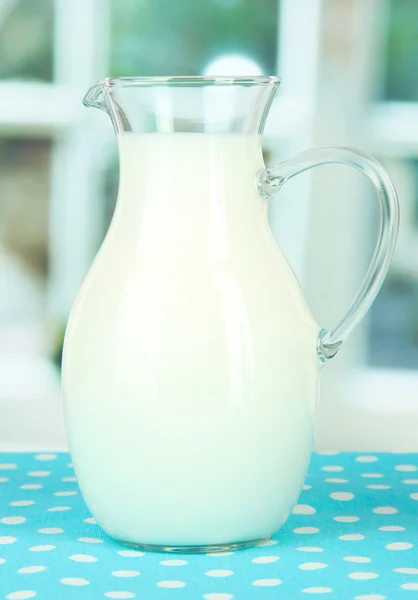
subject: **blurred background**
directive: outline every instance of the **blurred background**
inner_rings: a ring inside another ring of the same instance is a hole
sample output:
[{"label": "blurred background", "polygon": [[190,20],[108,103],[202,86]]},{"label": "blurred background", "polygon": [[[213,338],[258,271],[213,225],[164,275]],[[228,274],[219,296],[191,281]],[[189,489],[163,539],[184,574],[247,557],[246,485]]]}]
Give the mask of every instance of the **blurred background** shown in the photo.
[{"label": "blurred background", "polygon": [[[175,0],[0,0],[0,449],[65,448],[59,372],[64,328],[77,288],[105,234],[113,212],[118,184],[117,152],[110,121],[102,112],[85,110],[80,101],[90,84],[106,76],[229,74],[234,75],[279,74],[284,78],[265,129],[264,152],[270,165],[310,146],[339,144],[357,146],[377,157],[386,166],[398,189],[402,211],[400,239],[393,266],[370,315],[323,374],[317,438],[319,449],[418,450],[418,1],[409,0]],[[271,204],[270,219],[272,230],[299,277],[309,305],[321,326],[330,327],[341,317],[362,280],[375,243],[379,215],[373,190],[365,178],[345,167],[324,167],[290,182]]]}]

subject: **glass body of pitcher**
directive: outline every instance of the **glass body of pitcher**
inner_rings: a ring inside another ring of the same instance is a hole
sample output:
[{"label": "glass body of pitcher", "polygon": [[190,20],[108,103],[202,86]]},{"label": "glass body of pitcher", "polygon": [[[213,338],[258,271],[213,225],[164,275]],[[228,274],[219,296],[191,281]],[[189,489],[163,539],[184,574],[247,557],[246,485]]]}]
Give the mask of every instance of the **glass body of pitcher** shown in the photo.
[{"label": "glass body of pitcher", "polygon": [[[307,151],[271,169],[264,168],[260,134],[280,79],[273,77],[110,78],[91,87],[83,102],[108,112],[117,134],[120,157],[120,186],[115,214],[105,240],[81,288],[70,317],[64,346],[63,381],[69,444],[82,494],[99,525],[117,540],[149,549],[204,552],[246,547],[268,538],[283,525],[297,500],[305,477],[312,447],[320,368],[337,352],[341,344],[372,303],[386,273],[394,248],[398,225],[398,208],[395,190],[381,165],[359,151],[346,148],[323,148]],[[306,169],[330,162],[346,163],[363,171],[374,182],[383,215],[376,250],[360,291],[342,321],[331,331],[320,329],[308,310],[295,276],[275,242],[268,226],[267,202],[289,178]]]}]

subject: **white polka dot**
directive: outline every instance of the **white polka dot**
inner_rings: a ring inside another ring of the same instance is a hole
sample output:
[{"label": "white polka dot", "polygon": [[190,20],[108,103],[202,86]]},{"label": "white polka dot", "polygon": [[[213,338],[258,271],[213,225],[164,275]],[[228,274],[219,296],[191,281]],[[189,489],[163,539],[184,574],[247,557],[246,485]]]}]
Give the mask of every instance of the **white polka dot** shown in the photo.
[{"label": "white polka dot", "polygon": [[77,478],[73,476],[69,477],[64,477],[60,480],[63,482],[76,482],[77,480]]},{"label": "white polka dot", "polygon": [[17,538],[10,536],[0,536],[0,545],[6,545],[11,544],[17,541]]},{"label": "white polka dot", "polygon": [[404,464],[400,465],[398,465],[394,468],[398,471],[405,472],[413,472],[418,470],[418,467],[414,465],[408,464]]},{"label": "white polka dot", "polygon": [[73,561],[77,562],[88,563],[96,562],[98,559],[95,557],[91,555],[83,554],[74,554],[76,555],[71,555],[69,558]]},{"label": "white polka dot", "polygon": [[410,498],[413,500],[418,500],[418,493],[412,493],[411,495],[410,493]]},{"label": "white polka dot", "polygon": [[413,485],[418,484],[418,479],[406,479],[402,480],[402,483],[406,484],[410,484]]},{"label": "white polka dot", "polygon": [[78,538],[78,541],[88,543],[103,543],[103,540],[99,538],[85,537],[81,537],[83,538]]},{"label": "white polka dot", "polygon": [[342,501],[348,501],[353,499],[354,498],[354,494],[349,492],[334,492],[329,494],[329,497],[335,500]]},{"label": "white polka dot", "polygon": [[252,585],[260,587],[271,587],[280,585],[283,582],[279,579],[273,578],[268,578],[264,579],[260,579],[252,582]]},{"label": "white polka dot", "polygon": [[379,490],[384,490],[389,489],[392,487],[389,485],[371,484],[370,484],[366,486],[368,489]]},{"label": "white polka dot", "polygon": [[262,564],[274,562],[278,560],[279,560],[279,556],[263,556],[252,559],[251,563],[252,562],[256,564]]},{"label": "white polka dot", "polygon": [[57,507],[52,507],[48,509],[47,508],[47,512],[61,512],[71,510],[71,507],[69,506],[55,506]]},{"label": "white polka dot", "polygon": [[418,568],[394,568],[393,571],[398,573],[407,574],[418,574]]},{"label": "white polka dot", "polygon": [[20,590],[22,591],[18,591],[10,593],[5,597],[9,600],[26,600],[32,598],[36,596],[36,592],[32,590]]},{"label": "white polka dot", "polygon": [[[277,540],[268,539],[270,540],[265,540],[256,544],[257,547],[266,547],[275,545],[278,543]],[[219,557],[219,553],[215,553],[218,555]],[[215,554],[214,555],[215,557]]]},{"label": "white polka dot", "polygon": [[380,529],[378,530],[383,531],[390,532],[405,531],[405,527],[401,526],[383,526],[378,528]]},{"label": "white polka dot", "polygon": [[134,598],[137,596],[134,593],[126,591],[111,591],[109,592],[105,592],[104,595],[109,598],[122,600]]},{"label": "white polka dot", "polygon": [[0,522],[7,525],[16,525],[24,523],[26,520],[26,518],[22,516],[15,516],[11,517],[4,517],[0,519]]},{"label": "white polka dot", "polygon": [[318,586],[316,587],[311,587],[303,589],[302,592],[310,594],[317,594],[330,593],[333,591],[332,588]]},{"label": "white polka dot", "polygon": [[355,600],[386,600],[386,596],[381,595],[377,594],[368,594],[364,595],[359,595],[355,597]]},{"label": "white polka dot", "polygon": [[218,558],[216,557],[230,556],[234,554],[234,552],[230,551],[226,552],[212,552],[205,554],[208,556]]},{"label": "white polka dot", "polygon": [[304,570],[315,570],[322,569],[327,567],[329,566],[325,563],[319,562],[306,562],[308,563],[303,563],[299,565],[299,569]]},{"label": "white polka dot", "polygon": [[17,464],[13,463],[1,463],[0,466],[0,470],[13,470],[17,469]]},{"label": "white polka dot", "polygon": [[292,512],[295,514],[309,515],[317,513],[316,512],[316,510],[312,506],[304,504],[297,504],[294,508]]},{"label": "white polka dot", "polygon": [[353,572],[348,575],[350,579],[363,580],[374,579],[378,577],[378,574],[373,572]]},{"label": "white polka dot", "polygon": [[171,580],[168,580],[164,581],[158,581],[156,585],[163,588],[181,588],[186,586],[186,583],[182,582],[183,581]]},{"label": "white polka dot", "polygon": [[233,595],[226,593],[208,593],[210,594],[206,594],[202,597],[206,600],[231,600],[233,599]]},{"label": "white polka dot", "polygon": [[74,464],[71,462],[69,463],[68,464],[69,469],[70,468],[74,468]]},{"label": "white polka dot", "polygon": [[323,552],[323,548],[315,546],[308,546],[304,547],[298,547],[297,549],[298,551],[307,552]]},{"label": "white polka dot", "polygon": [[344,467],[337,465],[328,465],[330,466],[325,466],[321,467],[322,472],[323,471],[330,472],[339,472],[344,470]]},{"label": "white polka dot", "polygon": [[89,517],[85,519],[84,518],[84,522],[90,524],[97,524],[97,522],[93,517]]},{"label": "white polka dot", "polygon": [[135,570],[117,570],[112,572],[112,576],[126,578],[136,577],[140,575],[140,572]]},{"label": "white polka dot", "polygon": [[14,501],[10,503],[11,506],[20,507],[29,506],[35,504],[35,502],[31,500],[23,500],[21,501]]},{"label": "white polka dot", "polygon": [[28,472],[28,476],[35,477],[45,477],[50,475],[52,473],[49,471],[30,471],[32,472]]},{"label": "white polka dot", "polygon": [[315,534],[319,532],[319,529],[315,527],[300,527],[293,530],[293,532],[297,534]]},{"label": "white polka dot", "polygon": [[47,461],[54,460],[58,457],[57,456],[56,454],[46,453],[42,453],[44,454],[39,454],[35,456],[36,460],[43,461]]},{"label": "white polka dot", "polygon": [[338,517],[334,517],[333,520],[343,523],[352,523],[357,522],[359,521],[359,517],[353,516],[336,516]]},{"label": "white polka dot", "polygon": [[122,551],[118,551],[118,554],[124,557],[137,557],[144,556],[144,552],[133,550],[126,550]]},{"label": "white polka dot", "polygon": [[375,514],[388,515],[394,514],[398,513],[398,511],[395,507],[387,506],[380,506],[382,507],[377,507],[373,509],[372,509]]},{"label": "white polka dot", "polygon": [[408,590],[418,590],[418,583],[406,583],[401,585],[401,588]]},{"label": "white polka dot", "polygon": [[365,473],[361,474],[361,477],[368,478],[383,478],[383,474],[379,473],[374,473],[374,472],[372,473]]},{"label": "white polka dot", "polygon": [[373,455],[364,455],[356,457],[356,462],[365,463],[370,463],[377,462],[379,458]]},{"label": "white polka dot", "polygon": [[39,533],[49,535],[60,534],[64,532],[65,531],[61,528],[43,528],[38,530]]},{"label": "white polka dot", "polygon": [[20,489],[31,490],[38,490],[43,488],[43,485],[39,484],[22,484],[21,486],[20,484]]},{"label": "white polka dot", "polygon": [[45,566],[30,566],[26,567],[23,567],[18,570],[19,573],[28,574],[36,573],[41,572],[46,570],[48,568]]},{"label": "white polka dot", "polygon": [[304,484],[303,486],[303,490],[308,490],[312,488],[312,486],[308,484]]},{"label": "white polka dot", "polygon": [[326,477],[325,482],[330,483],[342,484],[350,482],[349,481],[349,480],[341,478],[327,478]]},{"label": "white polka dot", "polygon": [[0,483],[5,483],[9,481],[9,478],[5,477],[0,477]]},{"label": "white polka dot", "polygon": [[40,545],[38,546],[34,546],[29,548],[29,551],[48,551],[52,550],[56,548],[56,546],[52,545]]},{"label": "white polka dot", "polygon": [[232,570],[224,569],[219,569],[215,570],[211,570],[206,572],[205,574],[210,577],[227,577],[233,575],[234,572]]},{"label": "white polka dot", "polygon": [[370,563],[371,561],[372,560],[368,557],[362,556],[347,556],[343,558],[343,559],[348,562],[361,563]]},{"label": "white polka dot", "polygon": [[394,542],[386,545],[386,549],[391,550],[398,551],[411,549],[413,546],[413,544],[405,542]]},{"label": "white polka dot", "polygon": [[339,536],[339,539],[343,541],[357,541],[361,540],[365,538],[365,536],[360,534],[347,534],[345,535]]},{"label": "white polka dot", "polygon": [[2,558],[0,558],[0,564],[4,564],[6,561],[6,559]]},{"label": "white polka dot", "polygon": [[78,491],[60,491],[53,494],[56,496],[62,497],[69,496],[74,496],[78,494]]},{"label": "white polka dot", "polygon": [[183,566],[188,564],[189,563],[185,560],[179,560],[173,559],[171,560],[164,560],[160,562],[161,565],[168,566],[172,566],[174,567],[179,566]]},{"label": "white polka dot", "polygon": [[89,581],[83,578],[63,578],[59,581],[63,584],[73,586],[83,586],[88,585],[91,583]]}]

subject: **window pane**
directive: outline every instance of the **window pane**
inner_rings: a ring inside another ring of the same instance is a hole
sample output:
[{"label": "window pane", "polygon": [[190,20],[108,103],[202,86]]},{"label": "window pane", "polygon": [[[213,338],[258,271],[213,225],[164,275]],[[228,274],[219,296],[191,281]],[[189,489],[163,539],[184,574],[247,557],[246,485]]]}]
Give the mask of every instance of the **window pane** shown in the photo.
[{"label": "window pane", "polygon": [[[112,0],[112,36],[110,70],[112,76],[194,75],[202,74],[206,66],[219,56],[240,55],[254,61],[262,73],[274,74],[276,59],[276,37],[278,18],[277,0],[265,0],[261,3],[250,0],[201,0],[194,2],[187,0],[154,0],[150,2],[134,0]],[[250,75],[254,73],[234,73]]]},{"label": "window pane", "polygon": [[[0,138],[0,318],[0,355],[3,361],[19,366],[21,360],[31,357],[36,359],[46,351],[45,306],[46,281],[48,266],[48,226],[49,180],[51,141],[41,139],[34,140],[28,139]],[[0,396],[5,393],[3,380],[0,384]],[[9,398],[14,397],[12,389]],[[9,383],[14,385],[11,377]]]},{"label": "window pane", "polygon": [[384,92],[387,99],[395,100],[418,101],[418,79],[417,75],[418,55],[418,2],[414,0],[390,0],[388,19],[388,41],[386,61],[386,68]]},{"label": "window pane", "polygon": [[392,162],[388,170],[393,173],[395,185],[398,189],[402,213],[402,220],[397,251],[387,278],[371,310],[369,337],[369,361],[372,366],[387,368],[396,368],[417,369],[418,363],[418,221],[418,160],[400,163]]},{"label": "window pane", "polygon": [[52,77],[53,18],[53,0],[3,0],[0,4],[0,79],[29,80],[41,80],[50,81]]}]

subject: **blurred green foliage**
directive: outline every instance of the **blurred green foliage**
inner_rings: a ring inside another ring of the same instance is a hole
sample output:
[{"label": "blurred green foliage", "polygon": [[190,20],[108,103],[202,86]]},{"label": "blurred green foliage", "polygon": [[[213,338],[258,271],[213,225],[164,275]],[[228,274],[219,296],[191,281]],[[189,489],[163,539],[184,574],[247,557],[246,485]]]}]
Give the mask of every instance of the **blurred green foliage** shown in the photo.
[{"label": "blurred green foliage", "polygon": [[112,0],[112,30],[110,76],[199,75],[210,61],[216,56],[227,53],[243,54],[255,60],[266,74],[275,73],[278,1],[272,0]]},{"label": "blurred green foliage", "polygon": [[53,0],[0,0],[0,79],[31,80],[40,80],[51,81],[53,66]]},{"label": "blurred green foliage", "polygon": [[390,0],[389,24],[388,29],[388,42],[386,50],[386,63],[384,89],[384,94],[387,99],[403,101],[418,101],[418,0]]},{"label": "blurred green foliage", "polygon": [[[110,65],[108,74],[112,76],[193,75],[201,74],[206,65],[216,56],[230,53],[246,55],[257,62],[265,73],[274,73],[276,69],[278,8],[280,0],[111,0]],[[54,0],[0,0],[0,79],[52,81],[53,75]],[[387,30],[388,39],[384,52],[384,97],[390,100],[418,101],[418,0],[389,0],[389,20]],[[72,3],[83,0],[66,0]]]}]

